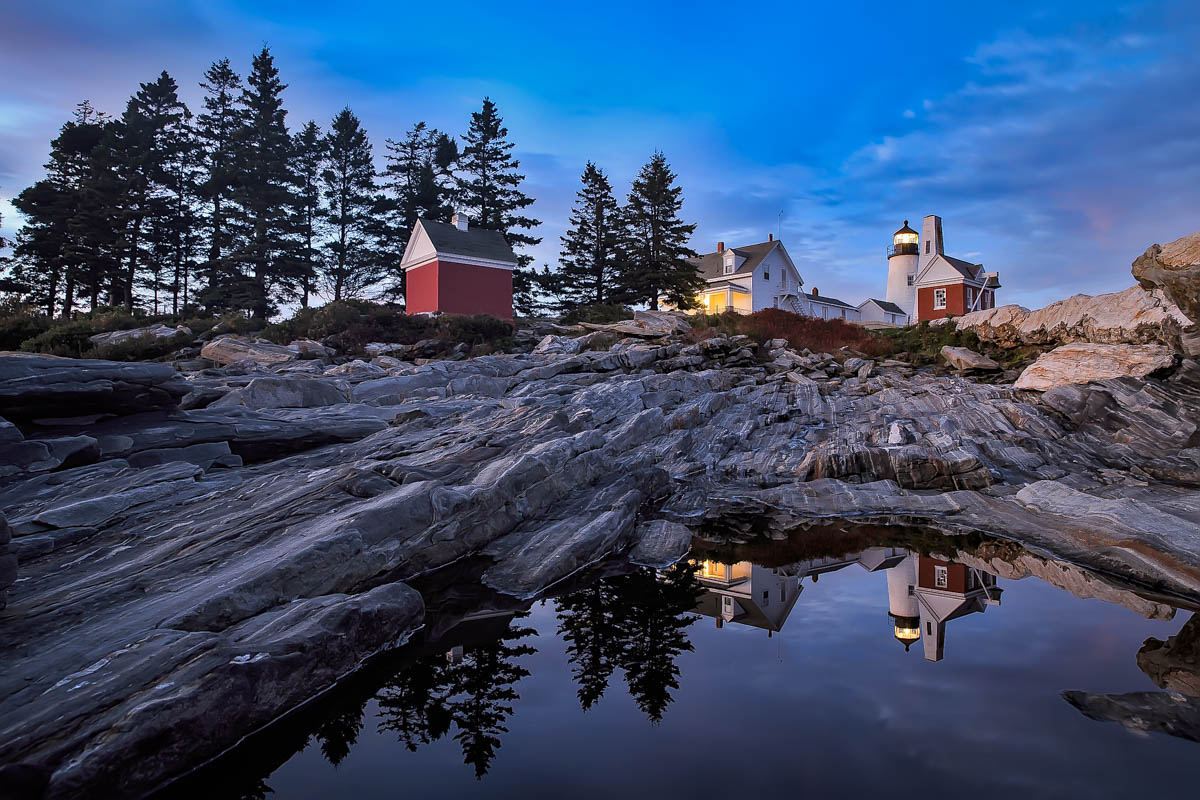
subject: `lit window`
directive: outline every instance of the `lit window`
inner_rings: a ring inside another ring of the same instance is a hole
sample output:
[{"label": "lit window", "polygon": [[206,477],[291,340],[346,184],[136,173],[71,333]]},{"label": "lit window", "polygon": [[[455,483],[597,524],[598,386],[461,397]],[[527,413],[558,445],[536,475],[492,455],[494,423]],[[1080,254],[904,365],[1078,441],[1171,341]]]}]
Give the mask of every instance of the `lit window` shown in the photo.
[{"label": "lit window", "polygon": [[935,566],[935,588],[947,588],[948,584],[948,572],[946,566]]},{"label": "lit window", "polygon": [[946,289],[934,289],[934,309],[945,309],[947,304],[946,293]]}]

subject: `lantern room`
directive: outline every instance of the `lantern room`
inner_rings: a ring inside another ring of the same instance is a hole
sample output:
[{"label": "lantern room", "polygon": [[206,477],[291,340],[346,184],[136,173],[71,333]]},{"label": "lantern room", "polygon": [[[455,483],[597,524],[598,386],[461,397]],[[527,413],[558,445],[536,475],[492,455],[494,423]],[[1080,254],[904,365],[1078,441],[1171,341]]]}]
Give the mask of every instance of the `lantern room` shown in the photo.
[{"label": "lantern room", "polygon": [[909,227],[908,220],[904,220],[903,227],[895,232],[893,236],[893,245],[888,248],[887,254],[889,258],[901,255],[917,255],[919,234]]}]

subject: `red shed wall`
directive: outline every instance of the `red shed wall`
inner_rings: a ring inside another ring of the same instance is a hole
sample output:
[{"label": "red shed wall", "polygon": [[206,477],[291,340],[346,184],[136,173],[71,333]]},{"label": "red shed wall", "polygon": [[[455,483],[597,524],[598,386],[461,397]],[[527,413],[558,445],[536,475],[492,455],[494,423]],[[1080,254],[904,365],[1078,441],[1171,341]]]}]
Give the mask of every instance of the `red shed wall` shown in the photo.
[{"label": "red shed wall", "polygon": [[[919,287],[918,292],[917,315],[919,320],[927,320],[941,318],[952,315],[957,316],[965,313],[965,286],[960,283],[941,286]],[[934,310],[934,290],[939,288],[945,289],[947,297],[946,308]]]},{"label": "red shed wall", "polygon": [[511,320],[513,316],[512,297],[512,271],[507,269],[460,264],[446,261],[437,261],[438,309],[444,313],[463,314],[489,314],[497,318]]},{"label": "red shed wall", "polygon": [[438,262],[435,261],[407,272],[406,277],[406,314],[438,311]]}]

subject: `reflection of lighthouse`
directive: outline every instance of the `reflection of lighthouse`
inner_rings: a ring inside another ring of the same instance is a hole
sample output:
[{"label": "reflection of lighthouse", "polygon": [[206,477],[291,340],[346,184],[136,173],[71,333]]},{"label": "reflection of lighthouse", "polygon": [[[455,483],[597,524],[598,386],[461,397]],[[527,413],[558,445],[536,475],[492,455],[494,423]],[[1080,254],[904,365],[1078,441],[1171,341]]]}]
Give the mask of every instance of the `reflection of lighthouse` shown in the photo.
[{"label": "reflection of lighthouse", "polygon": [[920,636],[920,625],[919,602],[916,596],[917,576],[917,556],[909,554],[901,563],[887,571],[887,580],[889,600],[889,615],[894,622],[894,637],[905,646],[906,651]]},{"label": "reflection of lighthouse", "polygon": [[940,661],[943,657],[946,624],[950,621],[969,614],[984,612],[989,605],[1000,605],[1001,588],[996,585],[996,576],[965,565],[911,553],[898,565],[888,570],[889,616],[893,621],[895,638],[902,643],[907,651],[916,640],[922,639],[925,659],[929,661]]}]

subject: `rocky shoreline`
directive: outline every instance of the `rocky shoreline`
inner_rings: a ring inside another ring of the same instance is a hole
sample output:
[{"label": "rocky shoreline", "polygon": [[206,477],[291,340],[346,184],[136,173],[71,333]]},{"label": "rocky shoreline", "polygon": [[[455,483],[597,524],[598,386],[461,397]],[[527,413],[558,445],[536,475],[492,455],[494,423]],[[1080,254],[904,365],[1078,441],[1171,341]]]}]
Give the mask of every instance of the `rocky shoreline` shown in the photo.
[{"label": "rocky shoreline", "polygon": [[[205,345],[213,362],[183,374],[171,366],[0,355],[0,590],[10,593],[0,623],[6,667],[0,680],[0,763],[46,787],[45,797],[138,795],[221,752],[421,628],[423,597],[405,583],[467,556],[487,557],[482,583],[513,598],[532,598],[589,565],[618,553],[637,564],[666,565],[686,555],[693,533],[720,529],[775,536],[833,519],[930,526],[947,533],[983,533],[1020,542],[1031,552],[1110,574],[1159,594],[1200,601],[1200,362],[1181,344],[1189,327],[1181,323],[1169,357],[1136,377],[1048,381],[1039,392],[974,380],[971,366],[956,374],[850,352],[812,353],[776,339],[761,347],[744,336],[691,340],[684,319],[649,313],[639,322],[597,327],[582,336],[547,334],[529,353],[442,358],[396,347],[366,360],[334,363],[317,342],[278,349],[226,338]],[[1162,288],[1174,299],[1178,280]]]}]

